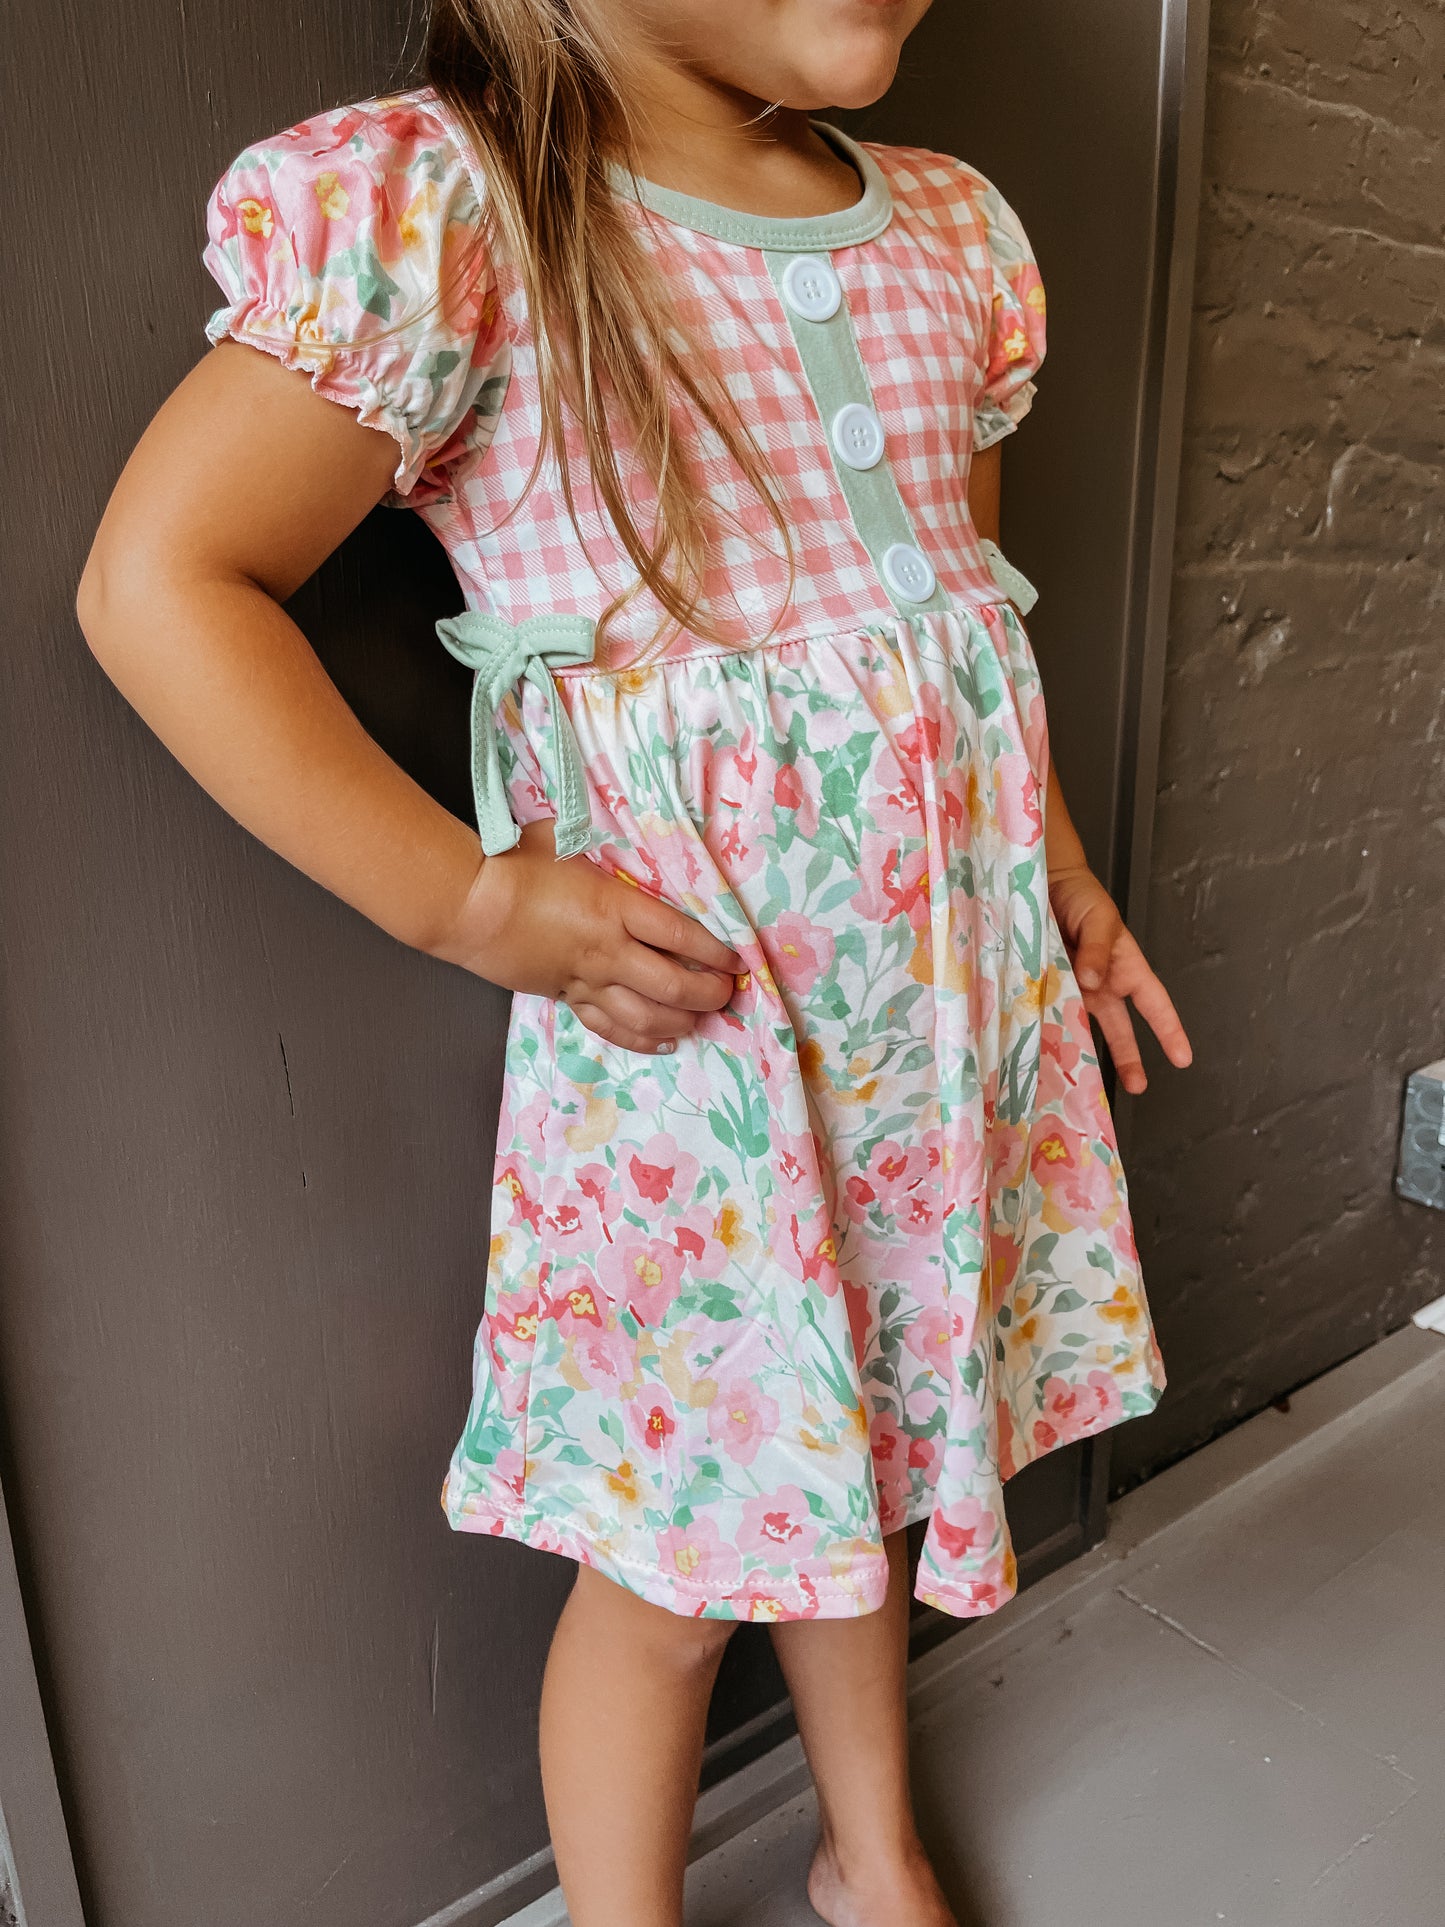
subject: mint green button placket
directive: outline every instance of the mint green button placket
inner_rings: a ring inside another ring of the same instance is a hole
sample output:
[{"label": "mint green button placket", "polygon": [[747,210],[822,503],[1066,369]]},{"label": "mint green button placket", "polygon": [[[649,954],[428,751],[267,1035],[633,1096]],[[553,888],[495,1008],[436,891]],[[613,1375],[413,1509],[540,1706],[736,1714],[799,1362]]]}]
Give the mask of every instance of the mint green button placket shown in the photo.
[{"label": "mint green button placket", "polygon": [[589,618],[566,614],[534,616],[515,626],[484,612],[470,610],[437,623],[438,638],[455,658],[475,670],[471,712],[471,764],[477,823],[484,854],[496,856],[516,846],[521,833],[511,814],[501,763],[496,717],[504,697],[521,681],[529,681],[546,697],[548,717],[547,740],[539,755],[555,811],[555,847],[558,858],[577,855],[589,848],[591,825],[584,765],[573,728],[559,695],[552,669],[593,662],[596,624]]},{"label": "mint green button placket", "polygon": [[[942,611],[949,605],[918,542],[889,463],[868,380],[855,337],[846,297],[830,308],[826,302],[798,302],[799,264],[812,261],[836,274],[826,254],[765,249],[764,255],[821,421],[832,464],[858,534],[896,611],[904,615]],[[810,305],[822,318],[809,318]]]}]

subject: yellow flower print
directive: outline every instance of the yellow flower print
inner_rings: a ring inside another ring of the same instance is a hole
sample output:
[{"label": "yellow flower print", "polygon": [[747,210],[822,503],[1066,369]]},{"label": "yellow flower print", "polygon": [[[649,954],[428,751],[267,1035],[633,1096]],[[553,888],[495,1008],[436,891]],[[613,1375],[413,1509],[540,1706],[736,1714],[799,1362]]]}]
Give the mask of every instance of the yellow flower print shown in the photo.
[{"label": "yellow flower print", "polygon": [[247,233],[269,239],[274,232],[274,221],[273,210],[269,204],[255,199],[244,199],[237,204],[237,211],[244,229]]},{"label": "yellow flower print", "polygon": [[715,1220],[715,1234],[719,1242],[730,1252],[734,1251],[744,1236],[741,1210],[730,1198],[723,1202]]},{"label": "yellow flower print", "polygon": [[607,1488],[624,1506],[635,1507],[641,1504],[641,1493],[635,1470],[630,1461],[625,1460],[620,1462],[615,1471],[605,1473],[604,1480]]},{"label": "yellow flower print", "polygon": [[574,1153],[581,1155],[594,1150],[611,1139],[617,1129],[619,1117],[617,1103],[610,1097],[587,1099],[582,1120],[567,1127],[563,1133],[566,1143]]},{"label": "yellow flower print", "polygon": [[1044,287],[1040,284],[1036,284],[1029,291],[1025,298],[1027,304],[1041,317],[1046,314],[1046,297]]},{"label": "yellow flower print", "polygon": [[398,218],[398,230],[404,250],[410,251],[426,245],[428,232],[426,224],[427,217],[434,213],[437,201],[437,190],[435,182],[427,182],[411,200]]},{"label": "yellow flower print", "polygon": [[1016,327],[1005,338],[1003,344],[1005,359],[1011,363],[1024,359],[1028,352],[1028,339],[1022,328]]},{"label": "yellow flower print", "polygon": [[799,1046],[797,1055],[800,1073],[805,1083],[817,1084],[823,1076],[825,1060],[822,1044],[816,1037],[807,1037]]},{"label": "yellow flower print", "polygon": [[703,1554],[701,1548],[691,1543],[685,1543],[674,1550],[673,1559],[675,1568],[683,1578],[690,1579],[693,1573],[702,1560]]},{"label": "yellow flower print", "polygon": [[1121,1282],[1115,1289],[1109,1302],[1100,1307],[1100,1317],[1123,1326],[1124,1330],[1132,1332],[1142,1323],[1143,1315],[1139,1300],[1126,1284]]},{"label": "yellow flower print", "polygon": [[349,209],[350,196],[342,186],[338,175],[333,170],[321,174],[315,182],[314,190],[322,216],[330,220],[343,218]]}]

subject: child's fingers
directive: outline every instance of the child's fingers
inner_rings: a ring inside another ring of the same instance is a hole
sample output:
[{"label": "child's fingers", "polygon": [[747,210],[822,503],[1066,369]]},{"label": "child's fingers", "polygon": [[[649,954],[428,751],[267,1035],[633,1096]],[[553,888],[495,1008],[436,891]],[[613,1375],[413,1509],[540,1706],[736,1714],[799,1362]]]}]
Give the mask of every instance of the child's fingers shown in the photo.
[{"label": "child's fingers", "polygon": [[609,963],[616,984],[655,1004],[682,1012],[703,1012],[723,1008],[735,994],[737,980],[732,973],[687,964],[647,944],[624,936],[618,954]]},{"label": "child's fingers", "polygon": [[1103,986],[1108,979],[1114,948],[1122,928],[1121,921],[1112,903],[1106,900],[1087,911],[1080,924],[1074,949],[1074,968],[1079,985],[1086,990],[1096,990]]},{"label": "child's fingers", "polygon": [[671,1053],[675,1048],[677,1026],[670,1025],[661,1030],[649,1023],[643,1025],[628,1021],[614,1008],[616,1001],[612,991],[599,993],[605,1001],[594,1002],[588,996],[567,999],[569,1007],[588,1030],[609,1044],[641,1054],[658,1055]]},{"label": "child's fingers", "polygon": [[717,939],[699,923],[674,907],[640,890],[627,891],[623,909],[623,925],[630,935],[654,949],[731,977],[745,969],[736,953]]},{"label": "child's fingers", "polygon": [[1139,1095],[1148,1085],[1137,1041],[1127,1007],[1122,998],[1110,995],[1098,999],[1092,1007],[1092,1014],[1103,1035],[1120,1082],[1130,1095]]},{"label": "child's fingers", "polygon": [[1151,1029],[1169,1062],[1180,1069],[1192,1064],[1192,1048],[1182,1023],[1165,987],[1156,975],[1146,965],[1141,979],[1129,992],[1136,1007]]}]

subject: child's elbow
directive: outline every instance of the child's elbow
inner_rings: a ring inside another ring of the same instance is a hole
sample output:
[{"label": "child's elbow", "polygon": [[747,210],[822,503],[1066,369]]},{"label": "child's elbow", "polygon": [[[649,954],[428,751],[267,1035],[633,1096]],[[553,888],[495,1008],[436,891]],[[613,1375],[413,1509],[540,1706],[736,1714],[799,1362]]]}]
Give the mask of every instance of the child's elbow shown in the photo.
[{"label": "child's elbow", "polygon": [[75,610],[80,630],[91,652],[103,668],[107,666],[126,624],[126,612],[135,596],[134,562],[114,552],[114,542],[103,532],[96,537],[82,571],[76,591]]}]

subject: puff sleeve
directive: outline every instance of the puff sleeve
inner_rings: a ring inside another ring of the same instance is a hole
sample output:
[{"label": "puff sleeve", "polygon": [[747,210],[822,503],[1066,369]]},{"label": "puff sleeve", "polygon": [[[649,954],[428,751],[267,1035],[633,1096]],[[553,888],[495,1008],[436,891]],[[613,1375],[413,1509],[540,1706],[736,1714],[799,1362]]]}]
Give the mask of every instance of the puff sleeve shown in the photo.
[{"label": "puff sleeve", "polygon": [[1012,432],[1030,409],[1035,393],[1034,377],[1045,355],[1045,296],[1033,253],[1018,217],[992,184],[979,177],[973,205],[983,230],[991,278],[991,317],[984,379],[975,406],[974,450],[985,449]]},{"label": "puff sleeve", "polygon": [[458,144],[437,112],[423,101],[401,97],[323,113],[244,151],[223,176],[209,200],[204,261],[226,298],[207,323],[207,337],[250,343],[309,375],[315,391],[356,411],[362,423],[392,435],[399,449],[390,501],[420,506],[448,495],[463,464],[476,459],[490,441],[507,384],[510,345],[494,272],[483,250],[478,193]]}]

